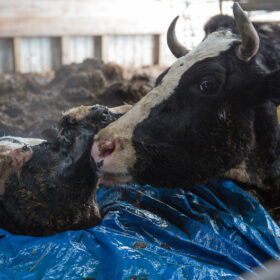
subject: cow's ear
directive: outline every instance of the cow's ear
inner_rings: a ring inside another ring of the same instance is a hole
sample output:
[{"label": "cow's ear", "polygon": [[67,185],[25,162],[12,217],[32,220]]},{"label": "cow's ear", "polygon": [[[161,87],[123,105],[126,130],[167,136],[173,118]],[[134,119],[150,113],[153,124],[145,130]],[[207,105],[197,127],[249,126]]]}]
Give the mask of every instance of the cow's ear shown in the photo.
[{"label": "cow's ear", "polygon": [[277,105],[279,105],[280,103],[280,70],[276,70],[266,75],[264,79],[263,89],[261,94],[265,100],[270,100],[276,104]]}]

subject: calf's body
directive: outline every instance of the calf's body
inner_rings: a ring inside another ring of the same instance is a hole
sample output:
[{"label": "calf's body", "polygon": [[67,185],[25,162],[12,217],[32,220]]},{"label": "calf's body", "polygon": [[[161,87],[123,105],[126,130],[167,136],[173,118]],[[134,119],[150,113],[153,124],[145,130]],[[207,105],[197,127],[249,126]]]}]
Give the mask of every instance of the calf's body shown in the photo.
[{"label": "calf's body", "polygon": [[0,137],[0,227],[16,234],[39,235],[47,235],[71,229],[80,229],[94,226],[100,222],[100,216],[95,196],[97,178],[95,164],[91,164],[90,151],[94,135],[103,127],[120,117],[124,109],[119,108],[109,109],[103,106],[82,106],[72,109],[65,113],[60,122],[57,136],[45,142],[39,139],[28,139],[13,137]]}]

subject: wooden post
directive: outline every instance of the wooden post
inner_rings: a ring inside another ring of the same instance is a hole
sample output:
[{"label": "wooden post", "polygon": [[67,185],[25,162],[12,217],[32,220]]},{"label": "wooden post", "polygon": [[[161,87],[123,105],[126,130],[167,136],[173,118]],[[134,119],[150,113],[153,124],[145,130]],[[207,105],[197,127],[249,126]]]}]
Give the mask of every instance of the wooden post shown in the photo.
[{"label": "wooden post", "polygon": [[98,59],[102,59],[102,55],[101,46],[102,42],[101,41],[101,36],[93,36],[94,44],[94,58]]},{"label": "wooden post", "polygon": [[14,72],[19,72],[21,71],[20,58],[20,38],[18,37],[14,37],[13,40],[13,54],[14,68]]},{"label": "wooden post", "polygon": [[100,52],[101,58],[104,62],[108,62],[109,55],[108,50],[109,52],[109,36],[105,35],[102,35],[100,39]]},{"label": "wooden post", "polygon": [[223,14],[223,2],[222,4],[223,0],[219,0],[219,6],[220,14]]},{"label": "wooden post", "polygon": [[65,36],[64,36],[62,37],[61,38],[61,65],[64,65],[69,64],[69,38]]},{"label": "wooden post", "polygon": [[162,37],[158,34],[155,34],[153,37],[153,64],[155,65],[160,64],[160,42],[161,38],[159,37]]}]

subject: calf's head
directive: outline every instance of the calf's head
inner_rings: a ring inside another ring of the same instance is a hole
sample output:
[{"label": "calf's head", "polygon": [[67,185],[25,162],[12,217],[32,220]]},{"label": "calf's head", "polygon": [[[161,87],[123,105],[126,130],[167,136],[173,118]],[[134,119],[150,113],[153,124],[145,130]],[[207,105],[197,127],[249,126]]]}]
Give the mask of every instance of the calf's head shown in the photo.
[{"label": "calf's head", "polygon": [[[227,30],[223,30],[209,34],[202,43],[190,51],[180,45],[175,36],[176,18],[170,26],[168,33],[168,44],[172,52],[178,59],[159,77],[153,90],[144,97],[126,114],[119,119],[100,131],[96,136],[91,152],[98,166],[100,175],[106,184],[122,183],[134,180],[144,184],[146,183],[166,187],[187,187],[214,177],[223,176],[231,169],[241,164],[254,147],[255,143],[255,116],[256,108],[268,105],[271,99],[277,97],[278,77],[278,72],[266,75],[257,67],[254,58],[258,50],[259,40],[257,33],[246,15],[236,2],[233,8],[236,22],[240,32],[241,39]],[[271,116],[275,123],[276,113]]]}]

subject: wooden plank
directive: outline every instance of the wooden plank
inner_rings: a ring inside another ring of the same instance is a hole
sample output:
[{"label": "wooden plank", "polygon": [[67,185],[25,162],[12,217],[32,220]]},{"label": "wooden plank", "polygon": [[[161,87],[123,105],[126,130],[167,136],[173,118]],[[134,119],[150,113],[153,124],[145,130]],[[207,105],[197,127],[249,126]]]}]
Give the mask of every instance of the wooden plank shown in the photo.
[{"label": "wooden plank", "polygon": [[161,35],[157,34],[153,36],[153,64],[155,65],[160,64],[160,36]]},{"label": "wooden plank", "polygon": [[34,37],[38,36],[49,37],[53,36],[57,37],[64,36],[99,36],[104,34],[107,35],[139,35],[163,33],[166,26],[165,24],[161,25],[156,24],[152,25],[145,23],[138,23],[131,19],[123,19],[118,21],[109,20],[107,21],[103,18],[96,19],[88,18],[74,18],[70,19],[62,18],[0,18],[0,37],[20,37],[29,36]]},{"label": "wooden plank", "polygon": [[265,3],[250,3],[244,4],[246,3],[240,3],[242,8],[247,11],[265,10],[268,11],[275,11],[280,10],[280,3],[267,3],[263,2]]},{"label": "wooden plank", "polygon": [[15,37],[14,39],[13,37],[13,53],[14,67],[14,71],[17,72],[21,72],[20,54],[20,39],[19,37]]},{"label": "wooden plank", "polygon": [[145,21],[150,15],[154,15],[156,8],[158,12],[157,18],[161,17],[161,12],[171,12],[168,3],[161,3],[157,0],[143,0],[139,1],[123,0],[69,0],[23,0],[25,1],[17,0],[0,0],[0,17],[53,17],[57,17],[61,16],[66,17],[81,16],[92,17],[100,14],[104,17],[117,17],[121,18],[125,15],[132,18],[143,18],[143,12],[145,12]]},{"label": "wooden plank", "polygon": [[157,34],[165,31],[166,26],[169,22],[168,9],[166,4],[156,0],[144,0],[140,1],[122,0],[114,1],[116,0],[82,0],[27,0],[23,1],[15,0],[0,0],[0,37],[23,36],[82,36],[115,35],[120,34],[124,35],[137,34]]},{"label": "wooden plank", "polygon": [[[240,4],[243,9],[247,11],[265,10],[268,11],[279,11],[280,9],[280,1],[278,0],[237,0]],[[221,0],[224,1],[233,1],[231,0]]]},{"label": "wooden plank", "polygon": [[69,38],[65,36],[62,36],[61,39],[61,64],[64,65],[68,64],[69,62]]}]

